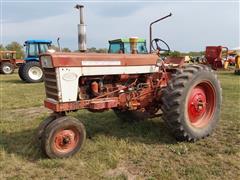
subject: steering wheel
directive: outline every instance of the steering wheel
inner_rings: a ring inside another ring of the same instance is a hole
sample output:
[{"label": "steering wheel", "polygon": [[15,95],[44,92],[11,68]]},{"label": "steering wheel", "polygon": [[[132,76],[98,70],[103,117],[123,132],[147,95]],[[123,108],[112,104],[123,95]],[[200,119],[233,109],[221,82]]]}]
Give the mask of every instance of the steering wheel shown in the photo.
[{"label": "steering wheel", "polygon": [[[154,51],[157,51],[161,52],[161,51],[169,53],[170,51],[169,45],[164,41],[162,39],[156,38],[151,41],[151,46]],[[164,44],[167,48],[167,49],[162,48],[160,47],[160,43]]]}]

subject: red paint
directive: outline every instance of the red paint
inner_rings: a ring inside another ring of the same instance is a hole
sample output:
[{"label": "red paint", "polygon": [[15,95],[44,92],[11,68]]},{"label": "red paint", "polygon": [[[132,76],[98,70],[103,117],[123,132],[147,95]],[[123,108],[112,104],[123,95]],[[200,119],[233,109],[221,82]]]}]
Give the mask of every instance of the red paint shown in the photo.
[{"label": "red paint", "polygon": [[70,127],[66,129],[63,129],[59,131],[55,134],[53,138],[54,140],[52,146],[53,150],[58,153],[68,153],[75,149],[80,139],[80,135],[78,131],[75,127]]},{"label": "red paint", "polygon": [[[55,53],[49,54],[51,53],[47,54],[43,54],[46,55],[51,56],[54,68],[55,67],[83,67],[82,62],[83,61],[121,61],[121,66],[136,66],[151,65],[155,65],[158,58],[158,56],[154,54],[116,54],[96,53]],[[96,65],[99,66],[105,66],[103,67],[114,66],[112,65]]]},{"label": "red paint", "polygon": [[214,89],[209,82],[201,82],[193,88],[189,94],[187,102],[188,108],[188,110],[187,110],[190,123],[194,126],[199,128],[203,127],[209,123],[214,112],[215,103],[216,103],[215,91]]},{"label": "red paint", "polygon": [[226,49],[226,57],[228,53],[228,49],[227,47],[217,46],[207,46],[206,49],[205,53],[205,57],[207,61],[207,63],[211,65],[212,67],[212,69],[217,70],[217,68],[223,68],[223,62],[222,64],[223,56],[223,49]]}]

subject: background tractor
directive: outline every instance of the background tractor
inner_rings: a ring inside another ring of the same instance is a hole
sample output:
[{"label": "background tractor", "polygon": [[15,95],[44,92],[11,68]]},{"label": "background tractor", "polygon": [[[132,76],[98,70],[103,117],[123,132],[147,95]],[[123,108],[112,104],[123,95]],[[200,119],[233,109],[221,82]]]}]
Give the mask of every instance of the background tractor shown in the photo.
[{"label": "background tractor", "polygon": [[[152,40],[151,32],[151,28],[153,24],[171,16],[170,14],[157,20],[150,24],[150,51],[146,53],[145,42],[136,38],[132,38],[125,40],[110,41],[109,53],[86,53],[86,38],[83,18],[80,15],[79,36],[79,51],[82,53],[48,53],[40,55],[40,62],[43,70],[46,95],[44,103],[47,108],[51,109],[53,113],[43,121],[38,127],[37,136],[38,141],[43,152],[50,158],[62,158],[71,156],[81,149],[86,139],[86,132],[83,124],[78,120],[67,115],[68,112],[75,111],[81,109],[86,109],[92,112],[100,112],[112,109],[121,120],[126,121],[138,121],[159,116],[158,111],[162,110],[162,118],[170,130],[177,140],[195,141],[208,136],[216,126],[219,119],[221,102],[222,101],[220,84],[216,76],[211,69],[204,65],[184,65],[184,58],[162,58],[161,53],[171,51],[166,42],[158,38]],[[83,6],[77,5],[81,15],[83,14]],[[137,48],[143,42],[143,48]],[[130,49],[125,47],[130,44]],[[166,47],[161,46],[162,42]]]},{"label": "background tractor", "polygon": [[227,47],[217,46],[207,46],[205,52],[205,63],[211,66],[212,69],[217,70],[219,68],[223,68],[224,66],[224,62],[227,61],[228,55],[228,49]]},{"label": "background tractor", "polygon": [[236,53],[235,60],[235,73],[236,75],[240,75],[240,52],[239,49]]},{"label": "background tractor", "polygon": [[51,45],[52,41],[46,40],[27,40],[24,45],[26,49],[26,52],[25,63],[22,64],[19,69],[18,74],[19,72],[19,77],[24,81],[29,83],[33,83],[42,82],[43,80],[43,73],[39,63],[39,55],[42,53],[48,52],[47,51]]},{"label": "background tractor", "polygon": [[14,72],[15,68],[17,68],[20,64],[24,63],[24,60],[20,59],[16,59],[16,51],[0,51],[0,73],[5,74],[12,74]]},{"label": "background tractor", "polygon": [[134,41],[136,39],[136,45],[137,45],[136,49],[136,53],[141,54],[147,54],[148,52],[146,46],[146,40],[142,38],[134,38],[135,37],[131,38],[126,38],[111,40],[109,42],[109,48],[108,53],[118,53],[131,54],[131,41]]}]

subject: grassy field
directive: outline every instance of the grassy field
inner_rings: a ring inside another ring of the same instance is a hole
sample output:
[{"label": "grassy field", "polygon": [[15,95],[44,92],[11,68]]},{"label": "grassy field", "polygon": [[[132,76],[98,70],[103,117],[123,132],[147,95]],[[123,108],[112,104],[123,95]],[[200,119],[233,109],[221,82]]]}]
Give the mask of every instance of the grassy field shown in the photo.
[{"label": "grassy field", "polygon": [[240,175],[240,76],[236,76],[231,72],[220,72],[218,73],[223,89],[223,101],[221,117],[219,124],[213,135],[195,143],[178,142],[172,137],[161,119],[157,118],[143,122],[135,123],[123,123],[119,121],[112,111],[101,113],[91,113],[87,111],[80,111],[69,114],[82,120],[86,127],[87,131],[87,140],[85,145],[81,152],[70,158],[52,160],[48,159],[42,154],[37,145],[34,138],[35,131],[39,123],[48,116],[49,111],[42,106],[44,97],[44,88],[42,83],[38,84],[27,84],[20,81],[17,74],[9,75],[8,76],[0,75],[1,81],[0,89],[1,97],[0,144],[0,179],[205,179],[239,179]]}]

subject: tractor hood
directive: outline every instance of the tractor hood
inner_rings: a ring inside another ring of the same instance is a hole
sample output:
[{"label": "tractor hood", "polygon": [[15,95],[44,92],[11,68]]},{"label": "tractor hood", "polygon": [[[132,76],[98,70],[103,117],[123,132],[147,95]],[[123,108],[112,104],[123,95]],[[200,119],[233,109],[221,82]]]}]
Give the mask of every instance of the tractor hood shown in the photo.
[{"label": "tractor hood", "polygon": [[117,66],[141,66],[152,65],[156,65],[157,60],[159,57],[155,54],[118,54],[96,53],[67,53],[57,52],[55,53],[50,53],[42,54],[40,57],[42,67],[44,67],[48,68],[49,66],[56,67],[86,67],[84,66],[91,67],[95,67],[104,66],[108,67]]}]

